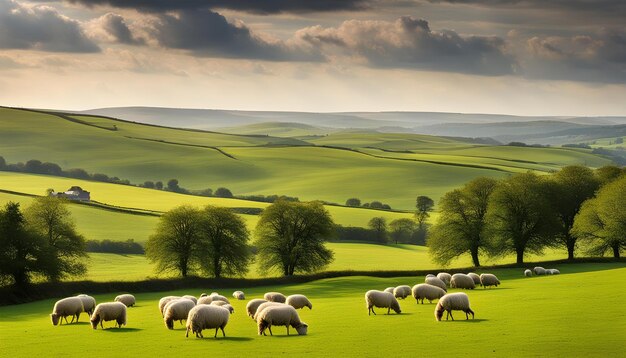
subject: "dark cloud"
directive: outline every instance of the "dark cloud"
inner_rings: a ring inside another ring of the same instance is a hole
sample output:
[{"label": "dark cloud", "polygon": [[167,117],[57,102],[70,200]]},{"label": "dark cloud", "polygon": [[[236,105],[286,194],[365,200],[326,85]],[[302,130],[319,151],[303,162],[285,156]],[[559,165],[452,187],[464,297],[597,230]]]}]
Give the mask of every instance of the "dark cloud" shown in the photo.
[{"label": "dark cloud", "polygon": [[53,8],[42,6],[27,8],[12,0],[0,0],[0,48],[11,49],[31,49],[54,52],[68,52],[81,53],[100,52],[99,47],[85,36],[78,22],[67,18],[61,15]]},{"label": "dark cloud", "polygon": [[601,12],[610,13],[617,12],[623,16],[626,10],[626,2],[622,0],[419,0],[423,2],[474,5],[488,7],[512,7],[523,8],[546,9],[572,10],[576,11],[593,12]]},{"label": "dark cloud", "polygon": [[98,20],[98,24],[100,28],[114,38],[115,42],[131,45],[140,45],[146,43],[143,39],[134,37],[123,17],[117,14],[107,13]]}]

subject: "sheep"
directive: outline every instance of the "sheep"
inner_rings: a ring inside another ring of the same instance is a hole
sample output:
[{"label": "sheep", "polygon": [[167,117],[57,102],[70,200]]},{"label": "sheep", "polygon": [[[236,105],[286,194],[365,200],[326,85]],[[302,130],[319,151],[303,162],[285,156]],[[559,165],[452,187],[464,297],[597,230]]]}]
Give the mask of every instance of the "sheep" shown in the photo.
[{"label": "sheep", "polygon": [[257,321],[257,319],[261,312],[267,308],[268,307],[275,306],[286,305],[286,304],[278,302],[269,302],[269,301],[259,305],[253,317],[254,320]]},{"label": "sheep", "polygon": [[384,289],[383,292],[385,292],[392,293],[393,295],[395,287],[388,287]]},{"label": "sheep", "polygon": [[286,301],[286,296],[281,293],[277,292],[268,292],[264,294],[264,299],[268,301],[273,302],[285,303]]},{"label": "sheep", "polygon": [[189,311],[186,324],[186,337],[188,337],[190,331],[195,334],[197,338],[203,338],[202,330],[215,328],[215,333],[214,338],[217,337],[218,330],[220,328],[225,338],[225,333],[224,328],[228,323],[230,312],[226,308],[218,306],[201,304],[194,307]]},{"label": "sheep", "polygon": [[82,301],[84,310],[90,317],[96,305],[96,300],[91,296],[84,294],[80,294],[76,296],[79,297]]},{"label": "sheep", "polygon": [[[213,298],[209,296],[203,296],[199,298],[197,302],[198,306],[200,304],[207,304],[207,305],[212,303],[213,302]],[[220,301],[218,302],[222,302],[224,301]]]},{"label": "sheep", "polygon": [[135,305],[136,301],[134,296],[130,294],[123,294],[115,297],[114,301],[116,302],[120,302],[124,304],[128,307],[131,307]]},{"label": "sheep", "polygon": [[551,269],[546,269],[545,274],[546,275],[552,275],[552,273]]},{"label": "sheep", "polygon": [[295,308],[296,309],[300,309],[306,307],[307,307],[312,310],[312,304],[309,299],[305,296],[300,294],[293,294],[295,295],[291,295],[286,298],[286,304],[291,306]]},{"label": "sheep", "polygon": [[308,325],[300,320],[299,315],[294,307],[287,305],[283,305],[279,306],[274,306],[268,307],[261,312],[257,319],[258,329],[258,335],[266,335],[264,330],[268,329],[271,335],[273,335],[271,328],[273,326],[286,326],[287,330],[287,335],[289,335],[289,327],[291,326],[296,329],[299,335],[306,335],[308,330]]},{"label": "sheep", "polygon": [[469,276],[461,273],[457,273],[453,275],[451,279],[450,284],[452,288],[469,289],[473,289],[475,288],[475,284],[473,279]]},{"label": "sheep", "polygon": [[394,297],[404,299],[408,296],[411,295],[411,287],[410,287],[407,285],[402,285],[396,287],[393,292]]},{"label": "sheep", "polygon": [[473,279],[475,285],[479,285],[480,283],[480,276],[478,274],[471,272],[467,274],[467,275]]},{"label": "sheep", "polygon": [[524,276],[527,277],[532,277],[532,271],[530,269],[526,269],[524,272]]},{"label": "sheep", "polygon": [[425,283],[431,285],[438,287],[442,289],[447,292],[447,286],[445,282],[440,279],[436,277],[429,277],[425,279]]},{"label": "sheep", "polygon": [[481,285],[485,288],[489,286],[496,286],[496,287],[501,284],[497,277],[492,274],[486,273],[480,275],[481,283]]},{"label": "sheep", "polygon": [[434,313],[437,321],[441,321],[444,311],[447,312],[446,316],[446,320],[448,320],[448,316],[454,320],[452,313],[453,310],[460,310],[466,312],[466,319],[470,319],[468,315],[470,312],[474,320],[474,311],[470,307],[469,298],[466,293],[460,292],[455,293],[450,293],[443,296],[438,302],[435,309]]},{"label": "sheep", "polygon": [[218,301],[220,300],[211,302],[211,305],[216,306],[220,306],[225,308],[228,309],[231,314],[234,313],[234,306],[233,308],[230,304],[223,301]]},{"label": "sheep", "polygon": [[537,266],[533,268],[533,273],[534,271],[535,275],[545,275],[546,273],[546,272],[545,268]]},{"label": "sheep", "polygon": [[188,314],[191,309],[196,306],[192,300],[185,298],[181,298],[170,302],[165,306],[163,317],[164,315],[164,323],[168,329],[173,330],[174,326],[174,321],[180,321],[182,325],[182,321],[187,319]]},{"label": "sheep", "polygon": [[115,327],[121,327],[122,325],[126,325],[126,317],[127,307],[124,303],[120,302],[109,302],[105,303],[101,303],[97,305],[90,319],[91,323],[93,329],[97,329],[98,322],[104,330],[103,323],[104,321],[108,321],[115,320],[116,322]]},{"label": "sheep", "polygon": [[164,309],[168,302],[182,298],[179,296],[165,296],[160,299],[158,304],[159,310],[163,318],[164,313]]},{"label": "sheep", "polygon": [[233,293],[233,297],[237,299],[238,300],[245,300],[245,296],[244,292],[240,291],[236,291],[234,292]]},{"label": "sheep", "polygon": [[442,272],[440,273],[438,273],[436,277],[443,281],[449,287],[452,276],[448,273]]},{"label": "sheep", "polygon": [[437,277],[433,274],[428,274],[424,277],[426,278],[433,277]]},{"label": "sheep", "polygon": [[84,310],[83,301],[80,297],[67,297],[56,302],[53,308],[53,311],[50,315],[53,326],[60,325],[60,324],[64,318],[67,325],[67,316],[72,316],[71,324],[75,318],[77,323],[81,314]]},{"label": "sheep", "polygon": [[212,301],[223,301],[227,303],[231,303],[230,302],[225,296],[220,295],[216,293],[212,293],[209,297],[211,297]]},{"label": "sheep", "polygon": [[439,287],[427,284],[418,284],[412,287],[412,295],[416,300],[417,303],[419,303],[421,298],[421,303],[423,304],[425,298],[432,304],[432,300],[442,298],[447,292]]},{"label": "sheep", "polygon": [[200,297],[204,297],[209,295],[206,293],[201,293]]},{"label": "sheep", "polygon": [[379,291],[375,290],[371,290],[366,292],[365,297],[366,305],[368,309],[368,315],[370,315],[370,312],[375,314],[374,307],[384,308],[388,308],[387,314],[389,314],[392,308],[397,314],[401,313],[400,305],[394,295],[387,292]]},{"label": "sheep", "polygon": [[247,303],[246,308],[247,314],[252,318],[253,318],[259,306],[264,303],[269,302],[263,299],[252,299]]},{"label": "sheep", "polygon": [[188,299],[194,302],[194,305],[197,304],[197,298],[191,295],[185,295],[181,297],[187,299]]},{"label": "sheep", "polygon": [[555,275],[560,274],[560,271],[557,269],[547,269],[546,271],[548,272],[549,271],[551,275]]}]

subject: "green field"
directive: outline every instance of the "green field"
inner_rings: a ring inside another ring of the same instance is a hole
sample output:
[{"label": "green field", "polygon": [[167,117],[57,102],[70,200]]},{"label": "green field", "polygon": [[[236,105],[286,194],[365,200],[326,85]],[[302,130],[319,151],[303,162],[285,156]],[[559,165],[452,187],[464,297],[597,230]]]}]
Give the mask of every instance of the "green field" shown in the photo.
[{"label": "green field", "polygon": [[[381,308],[376,316],[368,316],[363,297],[367,290],[423,282],[423,277],[374,278],[370,277],[350,277],[321,280],[303,284],[252,288],[244,288],[248,299],[259,297],[266,291],[275,290],[288,294],[299,293],[307,295],[313,303],[313,310],[301,309],[299,317],[309,325],[308,336],[287,336],[284,327],[274,327],[274,337],[257,336],[255,322],[245,315],[245,301],[233,301],[235,310],[225,330],[227,337],[214,339],[211,331],[205,331],[205,339],[185,338],[185,330],[177,323],[173,332],[166,329],[157,308],[158,298],[172,294],[192,294],[197,296],[202,292],[218,291],[228,296],[233,289],[206,287],[179,291],[136,294],[138,306],[128,309],[127,326],[115,330],[111,321],[104,326],[108,329],[92,330],[84,313],[79,324],[52,326],[49,317],[55,298],[14,306],[0,307],[0,349],[6,357],[32,357],[44,352],[49,356],[165,356],[232,355],[363,356],[387,356],[396,350],[403,355],[434,357],[453,356],[512,356],[615,357],[622,356],[626,347],[626,308],[623,304],[623,291],[618,284],[626,274],[626,266],[622,263],[601,264],[572,264],[559,266],[562,275],[523,278],[520,269],[503,269],[494,271],[503,283],[499,288],[468,291],[472,308],[476,313],[475,320],[465,321],[462,312],[455,312],[456,321],[435,322],[433,312],[435,304],[418,305],[411,298],[400,302],[403,314],[386,315]],[[118,293],[95,295],[97,302],[111,301]]]}]

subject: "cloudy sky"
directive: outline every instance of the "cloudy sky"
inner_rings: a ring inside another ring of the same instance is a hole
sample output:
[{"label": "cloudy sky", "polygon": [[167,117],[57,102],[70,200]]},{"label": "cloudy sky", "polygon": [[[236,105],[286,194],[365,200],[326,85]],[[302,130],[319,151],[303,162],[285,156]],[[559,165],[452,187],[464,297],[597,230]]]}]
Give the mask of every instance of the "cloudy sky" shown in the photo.
[{"label": "cloudy sky", "polygon": [[199,0],[0,0],[0,105],[47,108],[82,109],[116,106],[155,106],[259,110],[336,111],[430,111],[500,113],[530,115],[626,115],[626,0]]}]

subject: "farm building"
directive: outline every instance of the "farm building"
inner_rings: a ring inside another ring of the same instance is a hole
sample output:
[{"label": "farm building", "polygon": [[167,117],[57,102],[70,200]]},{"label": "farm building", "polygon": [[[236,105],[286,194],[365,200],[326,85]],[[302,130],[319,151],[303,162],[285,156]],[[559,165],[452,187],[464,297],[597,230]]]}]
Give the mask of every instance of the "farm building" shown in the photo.
[{"label": "farm building", "polygon": [[65,192],[53,192],[49,195],[61,198],[65,198],[71,200],[81,201],[86,202],[90,201],[90,192],[84,190],[78,186],[73,186]]}]

